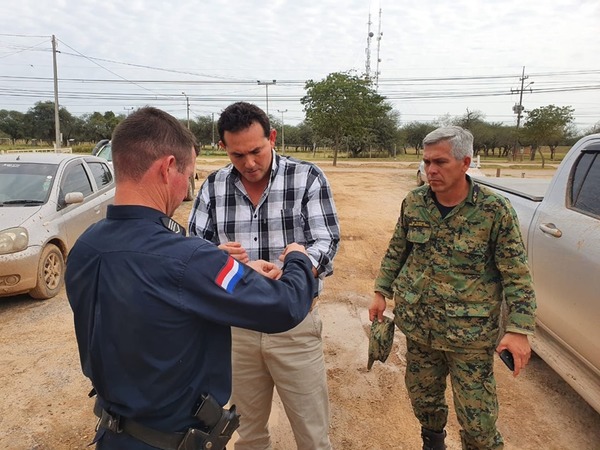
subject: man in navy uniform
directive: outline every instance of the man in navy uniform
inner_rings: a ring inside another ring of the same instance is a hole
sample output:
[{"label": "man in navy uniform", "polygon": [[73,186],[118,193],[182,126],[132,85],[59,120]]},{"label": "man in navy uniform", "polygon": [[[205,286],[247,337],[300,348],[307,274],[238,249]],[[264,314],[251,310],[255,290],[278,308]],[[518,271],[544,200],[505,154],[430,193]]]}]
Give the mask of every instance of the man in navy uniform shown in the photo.
[{"label": "man in navy uniform", "polygon": [[317,289],[311,262],[303,246],[291,243],[284,251],[282,272],[273,264],[262,260],[245,265],[203,239],[185,237],[185,230],[170,218],[186,196],[187,181],[195,168],[195,138],[175,118],[156,108],[144,107],[129,116],[117,126],[111,139],[116,182],[115,202],[109,207],[107,218],[90,227],[78,240],[68,258],[66,276],[67,295],[74,313],[75,328],[83,372],[90,379],[97,394],[96,413],[100,418],[95,440],[98,449],[204,449],[209,439],[213,450],[223,448],[236,425],[237,413],[220,408],[229,400],[231,388],[231,346],[230,325],[269,333],[286,331],[300,323],[307,314]]}]

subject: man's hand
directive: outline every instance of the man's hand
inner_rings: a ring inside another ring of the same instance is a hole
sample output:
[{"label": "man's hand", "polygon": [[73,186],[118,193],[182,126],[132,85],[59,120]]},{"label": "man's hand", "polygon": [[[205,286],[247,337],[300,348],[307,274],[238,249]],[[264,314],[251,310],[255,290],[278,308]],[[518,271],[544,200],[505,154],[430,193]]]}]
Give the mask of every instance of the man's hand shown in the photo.
[{"label": "man's hand", "polygon": [[[283,263],[287,254],[293,251],[299,251],[303,253],[308,256],[308,254],[304,246],[301,245],[296,243],[292,243],[287,246],[284,250],[284,252],[277,258]],[[316,268],[312,266],[312,271],[315,278],[319,277],[318,276],[318,273]]]},{"label": "man's hand", "polygon": [[240,243],[236,242],[227,242],[218,246],[218,248],[225,251],[231,255],[235,259],[243,263],[249,263],[249,258],[246,251],[244,247],[242,247]]},{"label": "man's hand", "polygon": [[502,350],[507,349],[512,353],[514,361],[515,367],[513,374],[514,377],[518,376],[521,370],[528,364],[531,353],[531,349],[527,335],[517,333],[507,332],[503,337],[496,349],[499,354]]},{"label": "man's hand", "polygon": [[374,298],[369,308],[369,320],[372,322],[376,317],[380,323],[383,321],[383,314],[386,308],[386,301],[383,295],[379,292],[375,292]]},{"label": "man's hand", "polygon": [[279,260],[283,262],[288,254],[293,251],[298,251],[308,256],[308,254],[304,246],[301,245],[296,243],[291,243],[286,246],[283,252],[279,257]]},{"label": "man's hand", "polygon": [[268,278],[275,280],[279,279],[281,277],[282,271],[274,264],[264,260],[254,260],[246,264],[259,273]]}]

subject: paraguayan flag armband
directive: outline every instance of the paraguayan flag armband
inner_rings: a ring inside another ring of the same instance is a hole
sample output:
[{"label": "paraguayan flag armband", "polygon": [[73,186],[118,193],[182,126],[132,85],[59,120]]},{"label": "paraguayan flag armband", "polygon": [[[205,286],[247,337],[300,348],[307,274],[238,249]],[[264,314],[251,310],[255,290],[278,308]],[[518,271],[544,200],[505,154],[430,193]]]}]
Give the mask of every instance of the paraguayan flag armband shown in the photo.
[{"label": "paraguayan flag armband", "polygon": [[215,280],[216,284],[218,285],[229,293],[232,293],[235,287],[244,274],[244,266],[232,257],[230,255],[225,265],[219,272]]}]

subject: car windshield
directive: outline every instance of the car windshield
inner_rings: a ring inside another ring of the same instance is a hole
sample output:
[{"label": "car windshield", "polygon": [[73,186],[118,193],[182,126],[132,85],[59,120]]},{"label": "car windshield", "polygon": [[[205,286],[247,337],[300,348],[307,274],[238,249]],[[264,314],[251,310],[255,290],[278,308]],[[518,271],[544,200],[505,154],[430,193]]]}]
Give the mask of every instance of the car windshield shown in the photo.
[{"label": "car windshield", "polygon": [[46,202],[57,172],[58,165],[54,164],[33,163],[15,162],[4,162],[0,163],[0,206],[19,206],[38,205]]},{"label": "car windshield", "polygon": [[100,151],[96,156],[103,158],[110,162],[112,162],[112,148],[110,143],[107,143]]}]

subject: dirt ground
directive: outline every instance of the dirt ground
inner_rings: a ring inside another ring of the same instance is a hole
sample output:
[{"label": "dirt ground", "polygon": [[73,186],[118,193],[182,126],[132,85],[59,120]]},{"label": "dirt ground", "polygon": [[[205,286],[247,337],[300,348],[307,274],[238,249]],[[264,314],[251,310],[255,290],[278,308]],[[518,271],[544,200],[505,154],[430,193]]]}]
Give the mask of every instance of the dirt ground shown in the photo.
[{"label": "dirt ground", "polygon": [[[412,413],[403,380],[405,365],[403,336],[397,330],[392,354],[385,364],[376,362],[371,371],[366,371],[369,326],[367,308],[371,300],[373,280],[397,219],[400,203],[407,191],[415,187],[416,164],[396,163],[357,163],[339,162],[336,168],[328,162],[321,164],[331,182],[342,227],[342,243],[335,261],[335,274],[327,279],[320,303],[320,311],[324,324],[324,347],[331,401],[331,440],[336,450],[420,449],[419,426]],[[0,299],[0,449],[83,449],[91,440],[96,422],[92,412],[93,401],[86,396],[91,386],[81,373],[73,330],[72,315],[63,290],[56,298],[41,302],[22,296]],[[600,450],[600,415],[589,406],[539,358],[534,356],[524,373],[515,380],[498,359],[496,367],[500,405],[499,428],[504,436],[507,449],[551,449]],[[276,399],[271,422],[275,450],[296,449],[284,412]],[[459,427],[452,411],[448,427],[448,450],[460,450]],[[502,169],[502,175],[532,177],[551,176],[550,172]],[[175,219],[186,225],[191,202],[186,202],[177,211]],[[199,159],[203,176],[226,161],[208,163]],[[487,175],[494,176],[497,169],[484,169]]]}]

